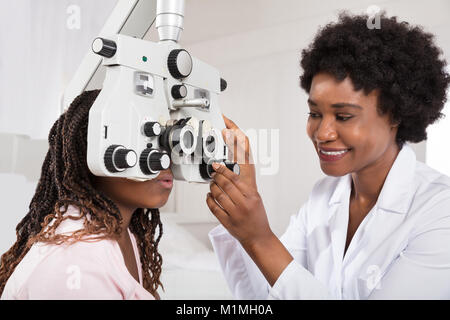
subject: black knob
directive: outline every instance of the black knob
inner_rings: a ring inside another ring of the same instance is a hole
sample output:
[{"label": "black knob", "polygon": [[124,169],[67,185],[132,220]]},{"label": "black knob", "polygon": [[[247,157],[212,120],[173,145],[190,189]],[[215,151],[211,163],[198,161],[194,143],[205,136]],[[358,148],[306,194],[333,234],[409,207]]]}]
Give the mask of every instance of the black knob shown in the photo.
[{"label": "black knob", "polygon": [[106,151],[104,157],[104,162],[106,167],[108,171],[113,172],[119,172],[123,171],[128,168],[134,167],[137,161],[137,156],[135,152],[131,149],[127,149],[123,146],[119,145],[111,145]]},{"label": "black knob", "polygon": [[143,129],[144,133],[147,137],[151,137],[158,136],[161,134],[161,125],[157,122],[146,122],[144,125]]},{"label": "black knob", "polygon": [[[211,179],[211,174],[215,171],[212,165],[212,163],[217,162],[219,161],[214,161],[210,163],[209,164],[203,163],[199,165],[200,174],[203,179],[207,180]],[[239,176],[240,172],[240,168],[238,164],[236,163],[225,163],[220,161],[219,163],[224,164],[225,164],[225,166]]]},{"label": "black knob", "polygon": [[184,78],[190,75],[193,66],[192,59],[190,55],[186,50],[182,49],[175,49],[170,52],[168,58],[168,69],[170,73],[174,78],[179,79]]},{"label": "black knob", "polygon": [[205,180],[210,180],[211,178],[211,174],[215,171],[213,167],[212,168],[212,163],[209,164],[203,163],[199,165],[199,169],[201,177]]},{"label": "black knob", "polygon": [[146,148],[142,153],[140,157],[140,167],[143,173],[148,175],[157,173],[159,171],[168,169],[170,166],[170,158],[168,154],[160,152],[156,149],[152,149]]},{"label": "black knob", "polygon": [[137,159],[137,155],[136,154],[133,150],[127,149],[120,149],[115,152],[114,157],[114,164],[120,169],[124,169],[132,167],[136,164]]},{"label": "black knob", "polygon": [[225,79],[221,78],[220,81],[220,90],[223,91],[227,88],[227,83]]},{"label": "black knob", "polygon": [[240,165],[239,167],[238,163],[225,163],[225,166],[230,170],[236,174],[239,175],[240,173]]},{"label": "black knob", "polygon": [[176,99],[180,99],[185,98],[187,94],[187,90],[186,86],[181,84],[182,85],[176,85],[172,86],[171,93],[173,98]]},{"label": "black knob", "polygon": [[[163,132],[159,137],[159,144],[162,149],[168,152],[174,152],[176,149],[180,155],[186,155],[191,154],[194,152],[197,143],[196,138],[194,135],[195,130],[189,125],[186,123],[192,118],[188,117],[179,120],[171,126],[167,126]],[[178,147],[175,149],[176,145]]]},{"label": "black knob", "polygon": [[93,52],[100,55],[104,57],[110,58],[114,56],[117,50],[117,47],[115,42],[114,41],[98,37],[98,38],[94,39],[93,43],[92,44],[92,48]]}]

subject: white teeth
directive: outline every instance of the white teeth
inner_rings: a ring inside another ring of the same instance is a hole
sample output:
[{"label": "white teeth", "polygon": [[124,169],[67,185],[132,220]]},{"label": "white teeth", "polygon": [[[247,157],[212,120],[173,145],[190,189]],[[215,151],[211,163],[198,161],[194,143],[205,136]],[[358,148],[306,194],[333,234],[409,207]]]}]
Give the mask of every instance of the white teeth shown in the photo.
[{"label": "white teeth", "polygon": [[322,153],[326,155],[341,155],[347,152],[349,150],[347,149],[348,150],[338,151],[328,152],[321,150],[319,151]]}]

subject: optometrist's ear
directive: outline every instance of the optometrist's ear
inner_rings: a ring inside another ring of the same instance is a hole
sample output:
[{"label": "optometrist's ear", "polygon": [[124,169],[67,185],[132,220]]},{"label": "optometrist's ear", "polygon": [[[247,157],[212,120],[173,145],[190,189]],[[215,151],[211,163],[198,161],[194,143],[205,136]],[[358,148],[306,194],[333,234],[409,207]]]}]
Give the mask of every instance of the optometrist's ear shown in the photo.
[{"label": "optometrist's ear", "polygon": [[392,117],[391,115],[391,129],[393,129],[397,127],[399,127],[399,126],[401,122],[401,120],[399,120],[395,121]]}]

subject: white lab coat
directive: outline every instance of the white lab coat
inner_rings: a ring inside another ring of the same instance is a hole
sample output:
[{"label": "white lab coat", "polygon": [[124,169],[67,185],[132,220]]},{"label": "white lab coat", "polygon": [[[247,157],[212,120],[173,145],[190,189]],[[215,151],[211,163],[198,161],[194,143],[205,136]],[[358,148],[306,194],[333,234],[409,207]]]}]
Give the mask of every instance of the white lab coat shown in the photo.
[{"label": "white lab coat", "polygon": [[294,258],[271,288],[255,264],[237,241],[220,225],[211,231],[209,236],[230,289],[236,299],[446,299],[450,299],[450,178],[418,161],[411,147],[405,144],[399,153],[386,179],[376,204],[360,224],[344,257],[349,211],[349,200],[351,189],[351,174],[340,177],[325,177],[316,183],[307,201],[296,215],[292,216],[289,226],[280,239]]}]

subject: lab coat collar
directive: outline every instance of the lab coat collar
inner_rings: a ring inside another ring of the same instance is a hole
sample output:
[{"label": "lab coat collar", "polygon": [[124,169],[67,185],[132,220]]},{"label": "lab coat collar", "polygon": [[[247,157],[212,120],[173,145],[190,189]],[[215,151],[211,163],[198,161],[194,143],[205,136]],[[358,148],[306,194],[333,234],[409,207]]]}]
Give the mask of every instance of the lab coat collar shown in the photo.
[{"label": "lab coat collar", "polygon": [[[403,214],[407,212],[409,208],[414,195],[412,189],[416,163],[416,155],[410,146],[406,143],[405,143],[396,158],[387,176],[379,196],[376,206],[379,208],[397,213]],[[350,193],[346,192],[351,188],[351,174],[344,175],[346,176],[341,177],[328,203],[330,206],[336,203],[345,203],[346,199],[344,198]]]}]

